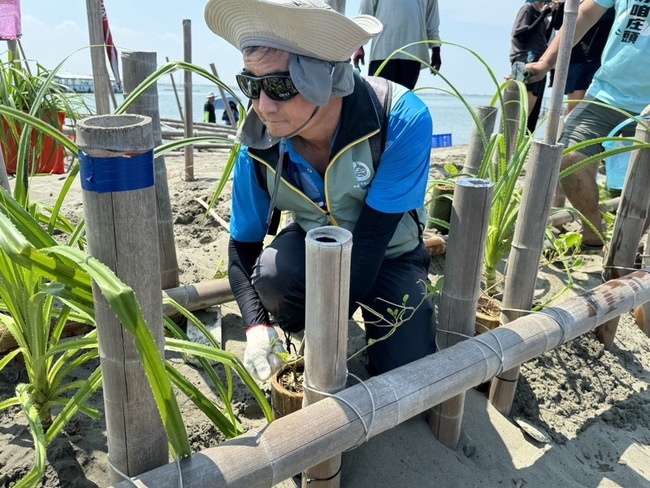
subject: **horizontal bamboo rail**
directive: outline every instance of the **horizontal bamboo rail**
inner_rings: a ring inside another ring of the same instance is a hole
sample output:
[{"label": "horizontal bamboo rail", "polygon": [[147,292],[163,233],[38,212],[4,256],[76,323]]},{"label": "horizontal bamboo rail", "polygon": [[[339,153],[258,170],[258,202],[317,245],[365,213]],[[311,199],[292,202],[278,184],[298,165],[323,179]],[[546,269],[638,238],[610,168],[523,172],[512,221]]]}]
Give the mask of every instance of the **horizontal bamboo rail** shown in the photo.
[{"label": "horizontal bamboo rail", "polygon": [[[584,294],[566,301],[563,305],[523,317],[490,332],[461,342],[447,349],[344,390],[334,398],[328,398],[269,424],[260,432],[250,432],[218,446],[199,452],[180,462],[184,488],[252,488],[273,486],[307,468],[357,445],[361,441],[385,431],[426,410],[487,380],[504,370],[513,368],[585,333],[608,320],[650,300],[650,267],[618,279],[605,283]],[[177,464],[169,464],[137,476],[137,487],[176,488],[180,479]],[[115,488],[133,487],[132,482],[120,482]],[[360,413],[369,430],[367,434],[356,411]]]},{"label": "horizontal bamboo rail", "polygon": [[[205,281],[163,290],[162,294],[163,298],[171,298],[190,311],[204,310],[210,307],[223,304],[234,300],[228,278]],[[5,327],[0,326],[0,354],[14,349],[18,346],[15,340]],[[69,322],[63,330],[63,337],[82,335],[92,330],[91,326],[74,322]],[[163,304],[163,313],[168,316],[174,316],[178,313],[172,306]]]}]

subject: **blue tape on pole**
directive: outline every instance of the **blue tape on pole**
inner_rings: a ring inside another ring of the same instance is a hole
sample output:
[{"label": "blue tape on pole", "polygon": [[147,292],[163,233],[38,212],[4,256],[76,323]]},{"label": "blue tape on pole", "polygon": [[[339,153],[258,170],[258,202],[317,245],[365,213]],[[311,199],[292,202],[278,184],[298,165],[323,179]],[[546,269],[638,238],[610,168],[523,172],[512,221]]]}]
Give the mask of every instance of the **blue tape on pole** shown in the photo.
[{"label": "blue tape on pole", "polygon": [[92,157],[83,151],[79,152],[81,182],[83,190],[99,193],[117,192],[138,190],[154,186],[154,164],[153,149],[144,153],[133,156],[125,156],[112,158]]}]

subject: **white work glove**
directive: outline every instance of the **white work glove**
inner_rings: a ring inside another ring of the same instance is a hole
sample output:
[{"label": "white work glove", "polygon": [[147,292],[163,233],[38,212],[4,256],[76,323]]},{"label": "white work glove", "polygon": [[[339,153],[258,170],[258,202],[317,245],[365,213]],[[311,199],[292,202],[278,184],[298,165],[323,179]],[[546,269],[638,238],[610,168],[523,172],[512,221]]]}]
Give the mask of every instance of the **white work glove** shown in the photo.
[{"label": "white work glove", "polygon": [[244,355],[244,365],[251,375],[258,381],[266,381],[273,373],[281,368],[283,364],[282,360],[273,353],[286,354],[286,350],[273,327],[266,325],[253,325],[246,330],[247,343]]}]

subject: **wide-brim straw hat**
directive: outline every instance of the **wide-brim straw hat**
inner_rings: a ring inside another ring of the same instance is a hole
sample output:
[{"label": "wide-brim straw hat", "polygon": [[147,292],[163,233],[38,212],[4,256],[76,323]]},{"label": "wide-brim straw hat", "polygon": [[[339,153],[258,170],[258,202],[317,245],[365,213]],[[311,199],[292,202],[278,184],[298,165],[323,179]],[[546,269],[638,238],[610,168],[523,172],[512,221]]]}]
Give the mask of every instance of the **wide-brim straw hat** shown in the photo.
[{"label": "wide-brim straw hat", "polygon": [[209,92],[206,97],[206,99],[213,98],[215,98],[215,94],[213,92]]},{"label": "wide-brim straw hat", "polygon": [[205,9],[205,22],[211,30],[241,51],[246,47],[261,46],[276,48],[285,51],[328,61],[348,61],[355,50],[380,33],[383,27],[381,22],[373,16],[363,15],[350,19],[334,10],[320,0],[209,0]]}]

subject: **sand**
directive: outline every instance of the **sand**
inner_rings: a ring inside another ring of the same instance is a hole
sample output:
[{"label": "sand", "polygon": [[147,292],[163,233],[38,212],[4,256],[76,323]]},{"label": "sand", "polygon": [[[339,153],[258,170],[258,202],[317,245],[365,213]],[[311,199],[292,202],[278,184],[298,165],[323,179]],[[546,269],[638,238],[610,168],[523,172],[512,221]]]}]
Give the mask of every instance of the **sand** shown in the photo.
[{"label": "sand", "polygon": [[[635,324],[630,312],[623,313],[614,346],[608,353],[591,332],[523,365],[512,414],[506,418],[491,407],[484,394],[473,389],[467,393],[461,443],[456,450],[447,449],[435,440],[423,416],[418,416],[344,454],[341,485],[345,487],[629,487],[650,487],[650,341]],[[226,151],[198,152],[195,157],[195,182],[182,181],[183,161],[181,156],[166,157],[181,283],[186,284],[206,280],[225,269],[227,233],[222,221],[228,222],[229,188],[215,210],[222,219],[203,218],[204,209],[195,199],[210,200],[219,178]],[[104,487],[109,485],[105,424],[79,415],[50,448],[44,487]],[[31,438],[22,414],[16,408],[0,414],[0,486],[11,486],[30,469],[33,459]],[[224,437],[184,398],[181,407],[194,451],[220,443]],[[222,305],[224,347],[241,355],[245,342],[235,303]],[[600,284],[601,256],[588,256],[584,266],[573,273],[574,287],[556,303]],[[258,429],[265,425],[258,409],[241,387],[235,393],[235,407],[246,429]],[[555,295],[566,284],[567,276],[553,268],[545,268],[540,272],[535,299],[540,301]],[[32,187],[32,200],[52,201],[64,181],[59,175],[35,178]],[[0,402],[10,396],[17,382],[26,380],[24,372],[17,363],[0,372]],[[444,163],[462,164],[464,147],[433,150],[432,161],[437,172]],[[64,214],[73,218],[82,212],[81,193],[77,182],[64,208]],[[542,431],[549,439],[548,444],[535,441],[514,422],[520,419]],[[183,363],[179,357],[172,358],[194,382],[203,382],[202,368]],[[350,348],[359,347],[364,339],[359,327],[350,327]],[[435,257],[430,270],[433,279],[444,268],[444,256]],[[220,312],[214,309],[199,314],[206,323],[214,322]],[[98,393],[91,403],[101,410],[103,401]],[[349,368],[356,372],[364,372],[359,360]],[[279,485],[284,488],[296,486],[291,479]]]}]

